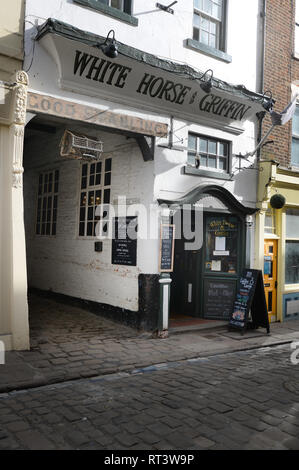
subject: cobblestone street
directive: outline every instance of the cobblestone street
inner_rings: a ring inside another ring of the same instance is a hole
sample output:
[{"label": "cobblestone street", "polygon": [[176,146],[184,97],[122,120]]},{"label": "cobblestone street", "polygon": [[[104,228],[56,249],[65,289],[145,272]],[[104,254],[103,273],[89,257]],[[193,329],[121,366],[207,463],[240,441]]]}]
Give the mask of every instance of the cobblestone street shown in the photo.
[{"label": "cobblestone street", "polygon": [[70,382],[0,395],[0,449],[126,449],[189,450],[214,449],[299,449],[299,365],[291,365],[290,356],[292,351],[289,345],[239,352],[194,360],[187,360],[182,363],[175,362],[145,369]]},{"label": "cobblestone street", "polygon": [[0,393],[73,380],[120,372],[128,372],[137,368],[201,357],[292,342],[299,339],[299,322],[295,320],[271,325],[271,335],[266,335],[265,330],[249,331],[242,337],[238,331],[229,333],[226,326],[221,329],[192,331],[179,334],[170,334],[169,338],[163,340],[154,338],[148,333],[139,333],[135,330],[110,321],[75,305],[69,305],[41,296],[32,296],[30,303],[31,351],[6,352],[5,363],[0,370]]}]

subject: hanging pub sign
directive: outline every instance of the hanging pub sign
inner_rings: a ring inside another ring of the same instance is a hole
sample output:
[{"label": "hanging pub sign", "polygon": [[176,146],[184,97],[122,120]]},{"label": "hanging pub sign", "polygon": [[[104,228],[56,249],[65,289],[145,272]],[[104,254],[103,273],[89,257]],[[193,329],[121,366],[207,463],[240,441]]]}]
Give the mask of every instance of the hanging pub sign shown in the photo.
[{"label": "hanging pub sign", "polygon": [[112,251],[112,264],[116,265],[135,266],[137,265],[137,241],[138,219],[135,215],[134,217],[119,217],[113,219],[113,228]]},{"label": "hanging pub sign", "polygon": [[264,109],[259,96],[241,87],[235,87],[223,82],[218,86],[213,87],[210,93],[205,93],[200,86],[200,80],[195,78],[203,75],[189,67],[183,66],[134,49],[123,44],[119,48],[119,55],[112,59],[104,55],[99,47],[92,47],[96,42],[101,43],[102,39],[58,21],[49,19],[46,23],[39,28],[37,39],[50,54],[56,62],[59,73],[58,81],[61,88],[111,101],[144,109],[154,112],[177,114],[180,118],[184,118],[193,122],[200,122],[204,119],[206,125],[225,129],[234,128],[235,133],[240,133],[244,130],[242,123]]},{"label": "hanging pub sign", "polygon": [[174,246],[175,226],[168,224],[162,224],[161,227],[160,248],[159,271],[162,273],[173,272],[174,258]]},{"label": "hanging pub sign", "polygon": [[[259,327],[266,328],[268,334],[270,331],[269,320],[265,295],[262,271],[250,269],[245,269],[242,274],[239,284],[239,288],[237,292],[233,307],[233,309],[229,323],[229,328],[238,328],[244,333],[245,329],[250,326],[250,327],[255,329]],[[251,314],[251,319],[249,322],[249,311]]]}]

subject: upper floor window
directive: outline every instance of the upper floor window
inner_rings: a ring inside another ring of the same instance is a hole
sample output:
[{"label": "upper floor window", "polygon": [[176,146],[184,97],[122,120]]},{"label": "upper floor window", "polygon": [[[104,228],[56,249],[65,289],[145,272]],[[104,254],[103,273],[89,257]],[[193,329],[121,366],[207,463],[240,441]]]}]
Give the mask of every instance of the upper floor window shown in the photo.
[{"label": "upper floor window", "polygon": [[200,135],[189,134],[188,143],[188,163],[200,169],[220,171],[225,172],[229,172],[229,144],[228,142]]},{"label": "upper floor window", "polygon": [[225,40],[224,36],[225,32],[225,0],[194,0],[193,32],[193,39],[205,45],[216,49],[223,50],[225,49]]},{"label": "upper floor window", "polygon": [[299,106],[297,106],[292,121],[292,144],[291,161],[291,165],[294,166],[298,166],[299,168]]},{"label": "upper floor window", "polygon": [[99,2],[111,7],[115,8],[124,12],[130,15],[132,14],[132,0],[99,0]]}]

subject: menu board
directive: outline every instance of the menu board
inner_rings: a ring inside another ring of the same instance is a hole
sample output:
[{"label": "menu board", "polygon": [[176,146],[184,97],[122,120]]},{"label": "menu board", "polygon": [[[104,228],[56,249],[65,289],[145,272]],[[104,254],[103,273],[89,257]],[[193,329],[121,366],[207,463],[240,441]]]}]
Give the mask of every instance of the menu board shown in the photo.
[{"label": "menu board", "polygon": [[205,318],[224,319],[229,319],[231,314],[232,309],[235,296],[236,288],[236,281],[217,280],[209,279],[205,279],[204,284],[204,314]]},{"label": "menu board", "polygon": [[173,272],[174,250],[174,243],[175,225],[163,224],[161,226],[160,256],[159,269],[160,272]]},{"label": "menu board", "polygon": [[240,279],[239,288],[234,303],[229,325],[238,328],[245,329],[248,323],[249,311],[251,311],[251,321],[254,328],[261,326],[267,328],[267,332],[270,332],[268,314],[263,281],[262,270],[245,269]]},{"label": "menu board", "polygon": [[112,264],[119,265],[136,266],[137,262],[137,224],[138,218],[133,216],[134,217],[121,217],[113,219],[114,221],[114,235],[112,241]]}]

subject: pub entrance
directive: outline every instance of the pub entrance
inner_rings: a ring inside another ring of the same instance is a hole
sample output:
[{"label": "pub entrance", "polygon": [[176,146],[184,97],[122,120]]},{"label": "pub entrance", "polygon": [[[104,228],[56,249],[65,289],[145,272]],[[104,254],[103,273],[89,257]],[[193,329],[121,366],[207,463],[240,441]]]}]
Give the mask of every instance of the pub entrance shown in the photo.
[{"label": "pub entrance", "polygon": [[[186,243],[190,242],[184,235],[182,229],[182,237],[175,242],[175,250],[174,271],[172,275],[171,301],[170,306],[170,318],[187,317],[209,320],[229,320],[239,277],[245,262],[245,218],[226,212],[214,212],[210,210],[204,210],[200,227],[195,227],[196,218],[193,209],[191,219],[192,223],[191,230],[202,230],[202,243],[199,249],[186,249]],[[182,213],[180,218],[182,228],[184,218]]]}]

